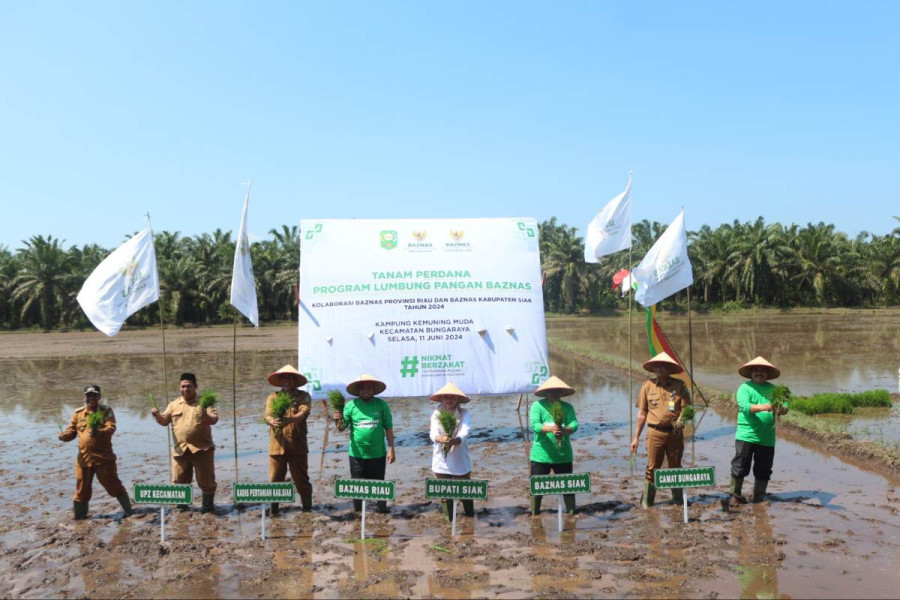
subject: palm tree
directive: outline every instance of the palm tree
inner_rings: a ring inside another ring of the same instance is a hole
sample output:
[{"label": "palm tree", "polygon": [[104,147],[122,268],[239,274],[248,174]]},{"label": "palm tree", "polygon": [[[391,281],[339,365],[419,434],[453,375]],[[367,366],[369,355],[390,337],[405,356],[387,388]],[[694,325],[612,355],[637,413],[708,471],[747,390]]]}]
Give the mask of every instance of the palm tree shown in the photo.
[{"label": "palm tree", "polygon": [[11,299],[22,303],[21,314],[23,320],[32,307],[38,305],[42,329],[48,330],[58,324],[58,316],[62,304],[68,296],[70,285],[74,281],[71,256],[62,248],[60,240],[49,236],[45,238],[39,235],[23,242],[26,247],[18,252],[21,269],[13,282],[14,288]]}]

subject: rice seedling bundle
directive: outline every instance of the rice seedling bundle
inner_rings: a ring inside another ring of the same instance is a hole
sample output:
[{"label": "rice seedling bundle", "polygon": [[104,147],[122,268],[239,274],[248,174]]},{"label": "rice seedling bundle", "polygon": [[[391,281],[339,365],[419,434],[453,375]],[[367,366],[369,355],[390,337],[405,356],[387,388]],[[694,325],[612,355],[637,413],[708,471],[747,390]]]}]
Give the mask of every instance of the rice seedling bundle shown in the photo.
[{"label": "rice seedling bundle", "polygon": [[342,414],[343,412],[346,401],[344,395],[338,390],[332,390],[328,392],[328,402],[333,412],[337,412]]},{"label": "rice seedling bundle", "polygon": [[[272,412],[275,416],[279,420],[284,418],[294,402],[289,395],[282,391],[279,391],[276,395],[272,403]],[[275,428],[275,435],[281,435],[283,427],[279,426]]]},{"label": "rice seedling bundle", "polygon": [[[452,438],[456,432],[459,423],[457,417],[452,411],[440,410],[438,416],[439,423],[445,434],[448,438]],[[446,458],[447,453],[452,449],[452,446],[449,441],[443,444],[442,449],[443,454]]]},{"label": "rice seedling bundle", "polygon": [[216,393],[211,390],[207,390],[203,392],[202,391],[199,402],[200,408],[204,410],[204,411],[215,407],[218,402],[218,398]]},{"label": "rice seedling bundle", "polygon": [[105,411],[99,409],[87,415],[87,426],[91,429],[95,430],[101,428],[105,420],[106,415]]},{"label": "rice seedling bundle", "polygon": [[[561,401],[557,400],[550,405],[549,412],[556,426],[562,428],[565,422],[565,411]],[[562,437],[557,437],[556,439],[557,445],[561,447],[562,443]]]},{"label": "rice seedling bundle", "polygon": [[683,423],[689,423],[693,421],[695,417],[696,413],[695,408],[691,405],[686,405],[681,412],[681,419]]}]

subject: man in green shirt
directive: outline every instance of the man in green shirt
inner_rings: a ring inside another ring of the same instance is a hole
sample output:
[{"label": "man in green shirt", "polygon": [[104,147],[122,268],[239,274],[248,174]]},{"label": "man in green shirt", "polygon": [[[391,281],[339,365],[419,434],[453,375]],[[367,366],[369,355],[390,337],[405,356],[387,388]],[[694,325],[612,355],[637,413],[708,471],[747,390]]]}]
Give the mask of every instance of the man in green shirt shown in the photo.
[{"label": "man in green shirt", "polygon": [[[352,478],[385,480],[386,463],[395,463],[392,416],[388,403],[375,395],[385,392],[386,384],[369,375],[364,374],[346,386],[347,393],[356,397],[347,402],[342,413],[336,411],[332,414],[339,431],[350,429],[349,459]],[[388,509],[385,501],[377,501],[377,513],[387,513]],[[353,500],[354,508],[357,512],[361,510],[361,500]],[[385,445],[385,436],[387,440],[387,449]]]},{"label": "man in green shirt", "polygon": [[739,374],[751,380],[741,385],[736,394],[738,409],[737,426],[735,438],[736,453],[731,465],[731,505],[747,503],[741,494],[744,477],[749,474],[752,462],[754,477],[753,502],[759,502],[764,498],[772,472],[776,435],[776,415],[788,413],[787,403],[780,407],[772,404],[772,395],[776,385],[768,382],[780,376],[780,371],[765,359],[759,356],[740,367]]},{"label": "man in green shirt", "polygon": [[[573,473],[573,454],[569,436],[579,429],[574,409],[570,403],[561,400],[559,398],[573,394],[575,390],[553,375],[534,392],[535,396],[545,398],[532,404],[530,411],[530,423],[534,436],[530,455],[531,475],[566,474]],[[562,497],[568,514],[575,514],[575,494],[568,494]],[[531,496],[531,511],[533,516],[539,515],[542,496]],[[553,409],[556,402],[560,405]]]}]

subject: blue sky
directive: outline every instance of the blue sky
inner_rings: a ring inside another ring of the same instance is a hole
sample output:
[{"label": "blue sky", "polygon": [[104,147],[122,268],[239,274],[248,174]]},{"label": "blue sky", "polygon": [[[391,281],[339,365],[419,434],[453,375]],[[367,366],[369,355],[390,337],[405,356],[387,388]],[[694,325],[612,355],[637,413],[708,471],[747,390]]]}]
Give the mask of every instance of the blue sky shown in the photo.
[{"label": "blue sky", "polygon": [[4,195],[0,243],[16,249],[29,235],[50,234],[76,244],[95,242],[111,247],[145,224],[143,213],[151,211],[155,228],[191,233],[237,228],[244,193],[240,182],[253,178],[250,227],[254,237],[265,237],[268,229],[308,218],[552,216],[582,229],[597,210],[623,189],[629,168],[634,169],[634,217],[670,222],[683,204],[689,229],[763,216],[771,222],[833,222],[846,233],[891,231],[900,203],[900,2],[683,3],[529,2],[366,2],[303,3],[73,2],[0,3],[0,182]]}]

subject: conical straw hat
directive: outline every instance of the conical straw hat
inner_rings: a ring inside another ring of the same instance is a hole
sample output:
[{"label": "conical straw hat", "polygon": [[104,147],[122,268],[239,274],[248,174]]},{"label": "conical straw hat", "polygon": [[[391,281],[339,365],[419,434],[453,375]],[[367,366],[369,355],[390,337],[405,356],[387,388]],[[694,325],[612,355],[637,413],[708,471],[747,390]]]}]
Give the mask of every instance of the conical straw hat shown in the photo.
[{"label": "conical straw hat", "polygon": [[386,390],[386,384],[383,382],[368,374],[362,374],[354,381],[347,385],[346,390],[352,396],[358,397],[358,389],[360,384],[365,383],[372,383],[374,387],[374,395],[378,395]]},{"label": "conical straw hat", "polygon": [[460,403],[468,403],[471,399],[464,393],[452,382],[449,382],[439,390],[430,396],[430,400],[437,402],[441,402],[441,396],[447,395],[459,397]]},{"label": "conical straw hat", "polygon": [[671,375],[683,372],[684,368],[675,360],[665,352],[661,352],[643,364],[644,369],[651,372],[655,366],[665,366],[669,368],[669,374]]},{"label": "conical straw hat", "polygon": [[739,368],[738,373],[743,377],[750,379],[752,368],[757,366],[764,367],[768,372],[767,380],[777,379],[780,375],[780,370],[773,365],[761,356],[756,357]]},{"label": "conical straw hat", "polygon": [[574,394],[575,390],[559,378],[555,376],[552,376],[542,384],[534,393],[535,396],[542,397],[546,397],[550,391],[557,392],[559,396],[568,396]]},{"label": "conical straw hat", "polygon": [[285,377],[289,376],[300,382],[296,384],[299,387],[307,384],[307,378],[292,366],[288,364],[268,376],[268,380],[271,385],[279,387],[283,385],[282,381]]}]

